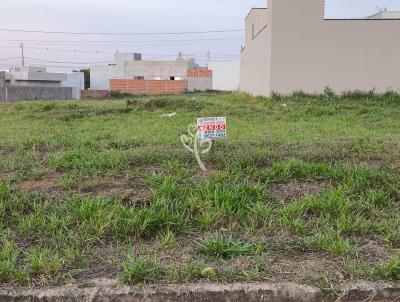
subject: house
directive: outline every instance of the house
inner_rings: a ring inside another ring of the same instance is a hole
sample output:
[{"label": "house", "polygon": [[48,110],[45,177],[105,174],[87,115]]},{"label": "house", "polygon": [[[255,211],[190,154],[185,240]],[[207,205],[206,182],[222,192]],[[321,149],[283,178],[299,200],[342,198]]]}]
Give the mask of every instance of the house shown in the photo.
[{"label": "house", "polygon": [[128,54],[123,54],[117,53],[114,60],[114,64],[106,65],[96,65],[90,67],[91,83],[91,90],[104,90],[123,93],[142,94],[183,93],[186,90],[192,91],[197,90],[207,90],[212,89],[212,71],[200,67],[193,59],[186,59],[180,58],[170,61],[148,61],[142,60],[141,56]]},{"label": "house", "polygon": [[34,100],[44,100],[67,99],[78,98],[79,95],[74,94],[74,88],[72,86],[63,85],[68,79],[67,74],[61,73],[48,73],[44,67],[30,67],[24,66],[12,68],[7,72],[0,72],[0,101]]},{"label": "house", "polygon": [[273,92],[288,94],[300,90],[311,93],[320,93],[328,86],[337,92],[360,90],[364,91],[373,90],[380,92],[390,89],[395,90],[400,89],[400,80],[399,76],[400,64],[400,39],[400,20],[384,19],[377,20],[365,19],[334,20],[324,19],[324,0],[268,0],[268,8],[258,8],[252,9],[246,18],[246,31],[245,46],[241,51],[240,90],[251,94],[268,96]]},{"label": "house", "polygon": [[90,90],[103,90],[110,91],[110,79],[120,79],[125,77],[125,61],[141,60],[141,54],[129,53],[124,53],[116,52],[114,59],[114,63],[106,65],[96,65],[90,66]]},{"label": "house", "polygon": [[51,73],[47,72],[45,67],[38,67],[27,66],[23,67],[19,67],[11,68],[8,73],[7,77],[13,86],[50,87],[61,87],[61,82],[67,80],[67,75],[63,73]]}]

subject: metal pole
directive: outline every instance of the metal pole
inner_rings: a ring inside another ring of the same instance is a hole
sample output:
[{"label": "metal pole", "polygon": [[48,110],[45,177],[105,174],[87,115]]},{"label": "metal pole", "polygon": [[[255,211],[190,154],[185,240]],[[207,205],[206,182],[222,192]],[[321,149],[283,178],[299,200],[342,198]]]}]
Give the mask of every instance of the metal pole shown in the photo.
[{"label": "metal pole", "polygon": [[216,140],[212,140],[211,151],[211,155],[213,160],[215,160],[215,150]]},{"label": "metal pole", "polygon": [[21,43],[20,48],[21,46],[22,57],[21,55],[22,63],[22,67],[26,66],[25,65],[24,50],[24,43]]},{"label": "metal pole", "polygon": [[196,90],[200,90],[200,70],[197,70],[197,85]]}]

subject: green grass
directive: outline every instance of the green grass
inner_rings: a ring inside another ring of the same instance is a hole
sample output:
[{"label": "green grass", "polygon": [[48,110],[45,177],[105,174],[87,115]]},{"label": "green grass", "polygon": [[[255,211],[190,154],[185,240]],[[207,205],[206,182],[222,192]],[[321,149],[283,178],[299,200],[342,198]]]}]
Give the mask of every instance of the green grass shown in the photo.
[{"label": "green grass", "polygon": [[154,258],[150,261],[146,262],[137,258],[133,256],[129,256],[128,260],[123,266],[123,270],[121,274],[120,273],[120,278],[121,282],[126,283],[134,284],[138,283],[151,282],[155,282],[160,275],[156,259]]},{"label": "green grass", "polygon": [[243,242],[238,240],[228,239],[223,238],[220,234],[216,234],[208,238],[206,238],[198,244],[198,252],[206,256],[226,259],[231,258],[242,255],[254,255],[262,251],[262,247],[257,247],[251,244]]},{"label": "green grass", "polygon": [[[323,95],[309,95],[299,92],[289,96],[274,95],[270,98],[254,97],[236,93],[197,93],[178,96],[130,97],[105,100],[19,102],[0,106],[0,175],[0,284],[37,286],[74,281],[85,282],[92,277],[118,277],[122,283],[179,283],[201,281],[204,269],[211,268],[216,272],[211,281],[222,282],[274,279],[305,282],[312,276],[324,275],[327,280],[342,274],[344,281],[354,278],[399,282],[398,250],[400,246],[400,124],[398,118],[400,111],[400,95],[395,93],[349,92],[339,96],[326,89]],[[205,116],[227,116],[229,140],[217,142],[215,155],[207,154],[202,157],[210,172],[200,173],[195,158],[180,144],[180,135],[186,134],[188,125]],[[367,242],[373,242],[381,253],[377,259],[370,259]],[[316,270],[333,262],[337,272]],[[281,200],[279,194],[287,192],[291,200]],[[164,118],[163,114],[177,112],[174,118]]]}]

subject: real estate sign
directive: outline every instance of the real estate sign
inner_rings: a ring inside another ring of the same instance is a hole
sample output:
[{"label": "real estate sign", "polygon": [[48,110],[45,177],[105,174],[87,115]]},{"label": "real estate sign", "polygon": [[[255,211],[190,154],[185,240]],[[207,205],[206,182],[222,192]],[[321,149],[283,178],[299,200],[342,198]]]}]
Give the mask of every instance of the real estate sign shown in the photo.
[{"label": "real estate sign", "polygon": [[197,121],[197,128],[198,138],[201,140],[205,140],[207,139],[212,140],[216,140],[227,139],[227,128],[226,117],[209,117],[207,118],[198,118]]}]

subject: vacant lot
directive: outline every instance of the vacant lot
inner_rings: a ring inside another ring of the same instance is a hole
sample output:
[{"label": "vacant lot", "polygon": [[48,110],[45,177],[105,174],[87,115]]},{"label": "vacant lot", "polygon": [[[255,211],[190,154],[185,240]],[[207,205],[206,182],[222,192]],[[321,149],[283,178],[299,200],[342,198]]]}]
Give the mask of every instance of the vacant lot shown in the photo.
[{"label": "vacant lot", "polygon": [[[113,278],[123,283],[177,283],[210,280],[217,282],[250,281],[293,281],[315,285],[328,289],[349,279],[360,279],[400,281],[400,95],[389,93],[382,95],[354,93],[338,97],[328,91],[322,96],[309,96],[299,93],[290,97],[256,98],[241,94],[198,93],[179,96],[142,97],[114,100],[92,100],[77,102],[28,102],[0,105],[0,285],[33,286],[77,282],[90,286],[90,279]],[[201,173],[195,159],[180,143],[180,136],[197,117],[228,116],[229,140],[218,142],[214,156],[207,154],[203,159],[210,171]],[[175,111],[177,116],[162,117]]]}]

